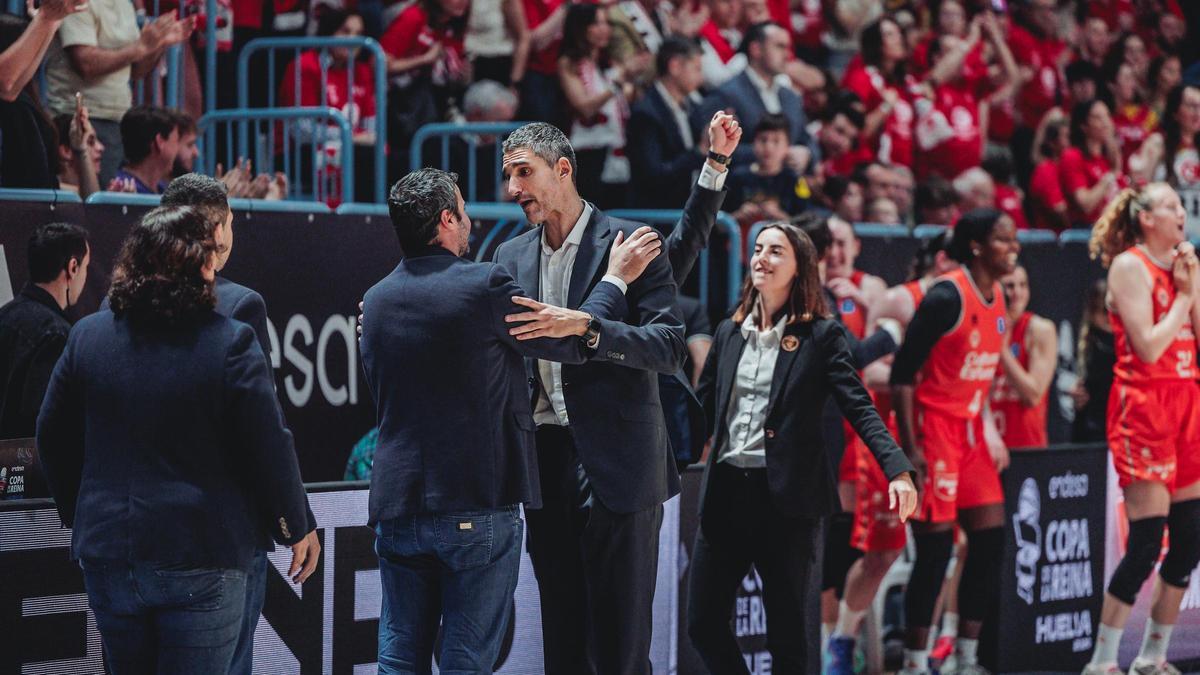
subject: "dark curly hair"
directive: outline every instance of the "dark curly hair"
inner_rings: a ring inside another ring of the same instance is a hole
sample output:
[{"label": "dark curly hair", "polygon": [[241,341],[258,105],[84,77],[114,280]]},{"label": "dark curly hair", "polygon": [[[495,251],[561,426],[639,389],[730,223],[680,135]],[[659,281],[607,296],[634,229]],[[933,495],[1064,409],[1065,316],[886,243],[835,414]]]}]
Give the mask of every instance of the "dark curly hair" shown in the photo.
[{"label": "dark curly hair", "polygon": [[213,281],[205,280],[201,269],[213,260],[220,248],[214,238],[212,225],[201,210],[190,206],[169,206],[155,209],[146,214],[125,239],[116,262],[109,297],[112,311],[120,318],[125,318],[144,327],[174,327],[190,322],[212,310],[216,303]]}]

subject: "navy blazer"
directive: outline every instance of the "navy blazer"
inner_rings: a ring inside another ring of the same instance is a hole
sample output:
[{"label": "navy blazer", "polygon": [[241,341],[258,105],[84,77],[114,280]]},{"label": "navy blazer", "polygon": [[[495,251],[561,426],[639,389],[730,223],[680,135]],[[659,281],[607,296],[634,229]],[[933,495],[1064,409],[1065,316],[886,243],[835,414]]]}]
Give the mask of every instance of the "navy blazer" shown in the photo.
[{"label": "navy blazer", "polygon": [[251,326],[264,353],[269,358],[271,352],[268,328],[268,317],[264,299],[258,292],[219,276],[215,280],[215,293],[217,301],[215,311],[219,314],[241,321]]},{"label": "navy blazer", "polygon": [[[889,480],[914,469],[885,427],[857,373],[850,350],[849,333],[836,319],[820,318],[810,322],[797,322],[787,326],[783,334],[798,339],[796,350],[779,349],[763,421],[768,481],[771,500],[777,509],[788,517],[821,517],[838,511],[837,466],[828,455],[821,421],[826,400],[831,394],[841,411],[867,445]],[[719,325],[698,386],[699,397],[705,407],[713,443],[701,489],[700,502],[702,514],[710,471],[728,434],[727,414],[739,362],[746,343],[739,326],[728,318]]]},{"label": "navy blazer", "polygon": [[268,363],[250,326],[211,311],[192,324],[174,329],[136,329],[106,309],[77,322],[55,369],[39,416],[37,442],[47,478],[64,526],[74,526],[72,554],[80,559],[173,562],[196,566],[246,568],[264,530],[285,546],[298,542],[312,529],[307,516],[307,501],[290,432],[285,428]]},{"label": "navy blazer", "polygon": [[[745,70],[707,96],[693,112],[692,129],[705,129],[715,111],[729,109],[733,110],[748,139],[752,139],[755,128],[767,113],[760,95]],[[780,87],[779,94],[782,114],[788,119],[790,128],[789,134],[791,145],[804,145],[814,152],[809,164],[809,168],[815,167],[818,161],[817,148],[806,129],[807,121],[800,96],[790,88]],[[734,152],[733,159],[738,165],[748,165],[754,161],[753,142],[742,142]]]},{"label": "navy blazer", "polygon": [[[361,350],[366,379],[377,406],[379,433],[372,472],[369,505],[369,523],[413,514],[478,510],[523,503],[535,509],[540,504],[533,421],[523,356],[569,363],[582,363],[586,357],[582,341],[576,338],[517,341],[504,317],[526,309],[511,302],[513,297],[527,295],[499,265],[461,259],[442,247],[427,247],[402,260],[392,273],[365,293]],[[582,309],[603,320],[624,315],[624,300],[619,289],[611,283],[599,283]]]},{"label": "navy blazer", "polygon": [[[686,146],[670,107],[660,94],[657,87],[650,86],[642,98],[633,105],[627,128],[628,141],[626,147],[632,172],[630,184],[634,191],[637,204],[643,208],[678,209],[684,204],[694,183],[693,173],[700,169],[704,159],[695,145]],[[705,133],[704,126],[699,133]]]},{"label": "navy blazer", "polygon": [[[679,492],[679,481],[658,391],[657,373],[672,375],[681,368],[685,349],[683,324],[671,312],[676,289],[667,255],[658,255],[625,294],[627,320],[601,320],[600,343],[588,362],[578,365],[564,364],[562,370],[563,390],[573,439],[581,462],[593,484],[596,495],[609,511],[628,514],[660,504]],[[596,286],[604,272],[613,237],[620,230],[628,237],[643,224],[614,218],[594,208],[572,269],[567,306],[576,309],[587,292]],[[495,260],[512,274],[519,285],[540,297],[541,225],[499,246]],[[527,395],[537,401],[536,360],[526,359],[530,388]]]}]

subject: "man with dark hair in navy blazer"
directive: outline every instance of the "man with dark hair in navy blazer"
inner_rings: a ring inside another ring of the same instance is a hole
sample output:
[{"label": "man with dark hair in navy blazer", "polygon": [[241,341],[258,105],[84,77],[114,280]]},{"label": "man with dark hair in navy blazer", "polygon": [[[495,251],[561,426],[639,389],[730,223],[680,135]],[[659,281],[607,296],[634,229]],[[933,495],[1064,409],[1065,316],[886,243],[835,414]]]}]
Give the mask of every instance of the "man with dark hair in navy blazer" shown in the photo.
[{"label": "man with dark hair in navy blazer", "polygon": [[[163,206],[190,206],[196,208],[215,227],[214,238],[221,246],[215,262],[215,271],[219,273],[229,260],[233,245],[233,213],[229,206],[226,187],[221,181],[198,173],[188,173],[171,181],[163,194],[161,202]],[[264,533],[260,539],[251,567],[247,575],[245,612],[229,675],[251,675],[253,658],[253,639],[265,600],[268,565],[267,553],[274,549],[274,543]],[[215,279],[216,313],[248,324],[254,331],[256,340],[269,362],[271,353],[268,326],[267,309],[263,298],[258,292],[217,275]],[[317,527],[310,508],[307,514],[310,527]]]},{"label": "man with dark hair in navy blazer", "polygon": [[[540,591],[546,673],[649,674],[653,600],[664,502],[680,490],[659,395],[657,373],[673,374],[680,368],[685,350],[682,322],[670,313],[677,289],[667,256],[658,256],[625,294],[626,321],[598,321],[588,329],[597,346],[589,361],[578,365],[528,359],[543,501],[540,509],[528,509],[529,549]],[[575,153],[565,135],[552,125],[536,122],[515,130],[503,143],[502,168],[507,194],[517,202],[534,228],[498,247],[495,259],[526,289],[544,301],[575,308],[597,284],[610,241],[632,232],[639,224],[610,217],[582,199],[577,190]]]},{"label": "man with dark hair in navy blazer", "polygon": [[523,357],[580,365],[605,346],[597,333],[618,322],[629,309],[624,294],[661,250],[662,239],[649,227],[615,238],[606,270],[577,311],[530,300],[504,268],[493,263],[475,263],[465,258],[471,225],[454,175],[431,168],[409,173],[392,187],[388,199],[391,218],[406,258],[364,296],[361,351],[366,379],[378,411],[379,434],[369,500],[369,523],[376,529],[383,597],[379,628],[379,673],[428,672],[440,618],[443,641],[438,665],[442,672],[491,673],[508,621],[519,568],[522,527],[519,506],[541,507],[532,415]]}]

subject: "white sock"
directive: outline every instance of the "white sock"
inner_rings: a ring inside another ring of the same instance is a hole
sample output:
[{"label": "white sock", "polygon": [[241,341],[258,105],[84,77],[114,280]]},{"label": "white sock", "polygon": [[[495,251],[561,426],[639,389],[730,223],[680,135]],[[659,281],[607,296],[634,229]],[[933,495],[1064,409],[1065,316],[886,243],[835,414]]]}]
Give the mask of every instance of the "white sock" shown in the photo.
[{"label": "white sock", "polygon": [[929,668],[928,663],[928,650],[916,650],[904,649],[904,661],[903,665],[904,669],[920,672],[927,672]]},{"label": "white sock", "polygon": [[840,601],[839,612],[839,618],[832,636],[854,638],[857,634],[862,619],[866,612],[865,610],[856,611],[849,609],[845,601]]},{"label": "white sock", "polygon": [[1118,656],[1118,650],[1123,632],[1123,628],[1114,628],[1101,623],[1098,631],[1095,649],[1090,664],[1097,665],[1105,665],[1116,664]]},{"label": "white sock", "polygon": [[978,662],[977,654],[978,648],[978,639],[957,638],[955,648],[956,653],[959,666],[970,665],[976,665]]},{"label": "white sock", "polygon": [[943,613],[941,629],[938,637],[957,637],[959,624],[959,614],[948,611]]},{"label": "white sock", "polygon": [[1160,624],[1148,619],[1146,626],[1139,657],[1157,662],[1165,661],[1167,649],[1171,635],[1174,626]]}]

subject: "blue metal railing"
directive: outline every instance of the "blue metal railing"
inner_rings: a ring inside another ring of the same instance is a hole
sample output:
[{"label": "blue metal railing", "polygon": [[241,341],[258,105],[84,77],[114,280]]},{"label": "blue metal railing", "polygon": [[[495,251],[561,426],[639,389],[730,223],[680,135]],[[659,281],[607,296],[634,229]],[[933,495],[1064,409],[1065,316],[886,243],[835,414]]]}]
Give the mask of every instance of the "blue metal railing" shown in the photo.
[{"label": "blue metal railing", "polygon": [[[724,212],[719,212],[713,229],[723,231],[730,240],[729,254],[727,258],[727,286],[726,290],[727,306],[732,307],[737,301],[743,274],[743,259],[738,253],[743,250],[743,246],[741,228],[731,216]],[[612,210],[609,215],[654,225],[667,225],[666,232],[673,228],[683,214],[681,210]],[[710,250],[707,246],[699,255],[698,265],[700,301],[708,303],[711,274],[710,269]]]},{"label": "blue metal railing", "polygon": [[[230,209],[235,212],[249,212],[254,213],[271,212],[330,214],[331,210],[326,204],[318,202],[281,201],[233,198],[228,200]],[[161,204],[161,195],[153,195],[113,192],[96,192],[85,201],[89,205],[112,205],[155,208]],[[0,202],[4,199],[0,194]]]},{"label": "blue metal railing", "polygon": [[[247,43],[239,54],[237,70],[238,106],[244,109],[250,108],[250,60],[257,52],[265,52],[268,60],[267,79],[267,107],[275,108],[278,87],[275,79],[277,51],[292,50],[294,100],[278,102],[295,107],[301,106],[302,85],[299,59],[304,50],[320,50],[320,95],[319,108],[328,106],[326,85],[330,63],[329,50],[334,48],[365,49],[373,54],[373,81],[376,99],[374,159],[374,200],[382,204],[386,198],[387,83],[386,72],[387,57],[378,43],[374,39],[363,37],[318,37],[314,38],[258,38]],[[238,129],[238,147],[240,153],[247,154],[249,145],[248,124],[243,122]],[[353,105],[354,79],[353,59],[347,71],[349,103]],[[351,146],[345,146],[346,158],[343,164],[353,164]],[[255,87],[264,86],[263,82],[253,82]]]},{"label": "blue metal railing", "polygon": [[[225,168],[232,167],[239,157],[251,159],[255,172],[272,174],[278,170],[285,174],[289,182],[289,199],[327,201],[336,197],[339,201],[352,202],[354,198],[353,136],[350,123],[340,111],[332,108],[300,107],[290,108],[220,110],[205,114],[198,123],[198,131],[202,139],[202,156],[206,173],[213,175],[219,157],[223,156]],[[231,126],[249,124],[254,126],[256,143],[246,152],[235,152]],[[326,158],[328,141],[340,140],[340,171],[328,171],[333,165]],[[216,128],[222,124],[226,125],[224,156],[215,146]],[[309,158],[307,167],[302,160],[306,150]],[[330,124],[337,127],[336,134],[329,129]],[[257,133],[264,124],[266,133]]]},{"label": "blue metal railing", "polygon": [[[427,124],[419,128],[414,135],[410,149],[410,170],[414,171],[428,165],[424,160],[423,151],[424,145],[428,140],[440,138],[440,163],[436,167],[445,170],[451,170],[451,138],[456,138],[466,144],[466,159],[467,165],[465,175],[467,186],[464,196],[464,201],[474,201],[482,197],[477,193],[478,149],[489,144],[481,142],[481,137],[493,137],[490,145],[494,146],[494,164],[491,169],[498,182],[501,171],[502,149],[502,139],[526,122],[492,123],[441,123]],[[496,195],[482,196],[484,202],[497,198]]]},{"label": "blue metal railing", "polygon": [[55,204],[64,203],[82,203],[78,194],[69,190],[0,188],[0,201],[34,202]]},{"label": "blue metal railing", "polygon": [[[134,105],[152,105],[162,107],[178,108],[180,103],[180,94],[183,84],[181,65],[183,45],[175,45],[168,48],[163,57],[166,67],[161,76],[158,65],[146,76],[131,83]],[[139,29],[160,16],[160,2],[155,0],[148,6],[146,14],[138,17]],[[180,3],[178,18],[185,19],[187,7],[185,3]],[[147,81],[151,82],[152,91],[147,97],[146,86]]]}]

